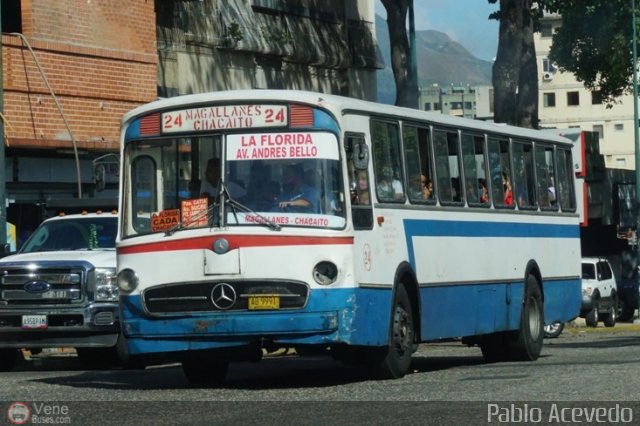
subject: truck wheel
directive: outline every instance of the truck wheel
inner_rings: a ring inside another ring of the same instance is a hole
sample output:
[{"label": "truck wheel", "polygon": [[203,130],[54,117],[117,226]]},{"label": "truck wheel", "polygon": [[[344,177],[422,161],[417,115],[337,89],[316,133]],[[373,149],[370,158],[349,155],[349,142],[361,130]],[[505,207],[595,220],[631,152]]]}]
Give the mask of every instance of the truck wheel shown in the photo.
[{"label": "truck wheel", "polygon": [[618,310],[618,302],[617,297],[615,294],[612,298],[609,314],[603,315],[603,322],[606,327],[614,327],[616,323]]},{"label": "truck wheel", "polygon": [[544,327],[544,316],[542,295],[537,280],[533,275],[529,275],[525,282],[525,292],[520,321],[520,326],[518,331],[511,338],[509,342],[508,355],[509,360],[520,361],[533,361],[537,359],[541,353],[544,336],[543,325]]},{"label": "truck wheel", "polygon": [[585,318],[585,322],[587,326],[592,327],[597,327],[597,324],[599,320],[599,314],[598,301],[594,301],[592,309],[586,314]]},{"label": "truck wheel", "polygon": [[21,351],[14,349],[0,349],[0,371],[5,372],[11,371],[15,366],[19,359],[21,355]]},{"label": "truck wheel", "polygon": [[635,310],[630,307],[629,306],[624,299],[619,299],[618,302],[618,321],[628,321],[633,318],[634,312]]},{"label": "truck wheel", "polygon": [[81,363],[87,368],[101,370],[109,369],[119,363],[118,356],[115,348],[76,348],[77,355]]}]

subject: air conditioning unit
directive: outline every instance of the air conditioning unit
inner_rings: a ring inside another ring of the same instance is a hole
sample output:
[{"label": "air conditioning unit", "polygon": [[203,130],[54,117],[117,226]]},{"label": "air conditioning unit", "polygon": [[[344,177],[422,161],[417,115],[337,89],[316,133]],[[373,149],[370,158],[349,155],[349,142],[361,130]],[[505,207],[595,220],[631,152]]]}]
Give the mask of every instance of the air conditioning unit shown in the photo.
[{"label": "air conditioning unit", "polygon": [[543,81],[551,81],[553,78],[553,73],[549,72],[545,72],[544,74],[543,72]]}]

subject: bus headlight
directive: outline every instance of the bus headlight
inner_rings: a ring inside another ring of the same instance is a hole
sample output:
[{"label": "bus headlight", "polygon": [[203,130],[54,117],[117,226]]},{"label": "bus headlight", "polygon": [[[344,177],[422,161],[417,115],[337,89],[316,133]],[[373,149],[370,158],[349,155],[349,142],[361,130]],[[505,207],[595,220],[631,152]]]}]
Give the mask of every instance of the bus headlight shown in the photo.
[{"label": "bus headlight", "polygon": [[95,301],[118,301],[118,290],[116,282],[115,268],[96,268],[95,283],[95,292],[94,297]]},{"label": "bus headlight", "polygon": [[118,286],[120,290],[124,292],[129,293],[133,291],[137,288],[139,281],[137,276],[133,270],[129,269],[124,269],[118,273],[117,280]]},{"label": "bus headlight", "polygon": [[322,261],[315,265],[313,271],[313,275],[314,279],[318,284],[323,285],[329,285],[335,282],[337,278],[338,274],[338,268],[334,263],[326,261]]}]

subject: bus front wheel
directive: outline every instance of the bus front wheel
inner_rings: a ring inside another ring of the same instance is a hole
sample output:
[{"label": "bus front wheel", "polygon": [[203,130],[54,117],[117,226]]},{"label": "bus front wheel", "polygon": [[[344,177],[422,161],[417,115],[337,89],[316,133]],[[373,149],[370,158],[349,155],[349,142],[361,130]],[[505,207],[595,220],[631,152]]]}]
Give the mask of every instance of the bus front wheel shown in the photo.
[{"label": "bus front wheel", "polygon": [[393,303],[391,322],[390,340],[388,345],[381,349],[377,348],[368,350],[368,364],[373,367],[381,378],[388,379],[394,379],[403,377],[409,369],[414,348],[415,330],[411,303],[405,287],[401,284],[398,284]]}]

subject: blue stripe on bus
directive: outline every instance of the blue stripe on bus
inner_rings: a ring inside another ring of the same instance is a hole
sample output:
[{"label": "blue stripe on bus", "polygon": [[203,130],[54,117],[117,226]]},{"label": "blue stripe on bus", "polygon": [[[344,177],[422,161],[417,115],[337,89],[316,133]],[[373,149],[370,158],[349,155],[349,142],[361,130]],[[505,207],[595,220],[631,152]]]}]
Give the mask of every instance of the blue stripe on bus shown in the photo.
[{"label": "blue stripe on bus", "polygon": [[[263,337],[283,346],[302,344],[328,345],[338,343],[371,346],[384,346],[388,341],[392,295],[391,289],[350,288],[346,289],[312,289],[306,308],[297,310],[267,311],[212,312],[195,314],[178,314],[162,317],[149,317],[144,313],[139,296],[121,296],[122,319],[130,354],[157,353],[246,345]],[[420,287],[421,310],[421,341],[470,336],[498,331],[517,330],[520,324],[523,290],[523,283],[487,283],[459,286]],[[547,281],[543,283],[545,322],[570,320],[578,316],[581,297],[580,279]]]},{"label": "blue stripe on bus", "polygon": [[140,137],[140,120],[141,119],[137,118],[130,123],[126,130],[125,137],[125,141],[136,138]]},{"label": "blue stripe on bus", "polygon": [[578,224],[572,225],[544,224],[517,222],[513,223],[481,221],[422,220],[410,219],[404,219],[404,226],[405,237],[410,263],[416,270],[415,255],[412,242],[414,237],[459,237],[482,238],[580,238]]},{"label": "blue stripe on bus", "polygon": [[337,123],[326,111],[314,108],[313,111],[313,124],[314,128],[321,129],[332,131],[336,134],[340,133]]}]

